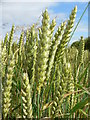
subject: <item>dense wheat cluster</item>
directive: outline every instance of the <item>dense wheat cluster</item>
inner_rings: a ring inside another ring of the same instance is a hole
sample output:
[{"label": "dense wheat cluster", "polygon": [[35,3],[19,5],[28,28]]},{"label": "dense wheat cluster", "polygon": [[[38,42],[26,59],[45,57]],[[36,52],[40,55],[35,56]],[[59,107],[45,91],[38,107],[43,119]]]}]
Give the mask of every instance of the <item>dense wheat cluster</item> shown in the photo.
[{"label": "dense wheat cluster", "polygon": [[[1,42],[0,40],[0,74],[2,78],[2,115],[3,119],[8,118],[42,118],[46,117],[53,118],[57,117],[62,118],[88,118],[89,106],[88,95],[90,95],[88,82],[89,78],[89,66],[88,51],[84,51],[84,38],[81,36],[79,51],[76,47],[67,47],[68,42],[70,38],[76,15],[77,10],[77,6],[75,6],[70,15],[68,20],[62,23],[57,29],[56,33],[54,32],[56,23],[56,21],[54,18],[51,23],[47,9],[45,11],[42,16],[42,24],[39,28],[33,24],[25,33],[23,30],[20,36],[19,42],[13,41],[15,27],[13,24],[10,34],[7,33],[4,40]],[[87,58],[87,63],[85,62]]]}]

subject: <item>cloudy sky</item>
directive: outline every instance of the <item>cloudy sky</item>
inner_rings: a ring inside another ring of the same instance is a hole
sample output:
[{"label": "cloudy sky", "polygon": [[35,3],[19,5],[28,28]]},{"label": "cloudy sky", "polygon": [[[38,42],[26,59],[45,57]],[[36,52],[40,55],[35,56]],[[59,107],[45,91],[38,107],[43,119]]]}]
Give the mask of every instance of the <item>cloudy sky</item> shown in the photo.
[{"label": "cloudy sky", "polygon": [[[75,24],[76,25],[80,17],[84,10],[87,5],[87,1],[89,0],[73,0],[73,2],[70,1],[72,0],[64,0],[64,2],[61,2],[61,0],[52,0],[54,2],[50,2],[52,1],[50,0],[43,0],[42,1],[41,3],[40,0],[32,0],[34,1],[26,0],[1,0],[0,5],[0,36],[4,37],[7,32],[10,31],[12,24],[15,24],[15,26],[26,26],[30,25],[31,26],[32,24],[37,22],[41,20],[41,15],[43,11],[47,8],[50,16],[51,20],[56,17],[57,25],[58,27],[61,23],[61,22],[68,19],[72,9],[77,5],[77,14]],[[70,43],[71,43],[78,39],[83,35],[85,38],[88,37],[88,8],[84,15]],[[82,1],[84,2],[79,2]],[[67,2],[68,1],[70,2]]]}]

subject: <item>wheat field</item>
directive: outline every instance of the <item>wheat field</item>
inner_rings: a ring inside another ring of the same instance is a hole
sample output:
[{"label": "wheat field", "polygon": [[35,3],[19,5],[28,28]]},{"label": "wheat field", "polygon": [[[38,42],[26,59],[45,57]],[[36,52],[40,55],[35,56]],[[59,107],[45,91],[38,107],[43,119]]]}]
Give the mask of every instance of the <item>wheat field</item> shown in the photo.
[{"label": "wheat field", "polygon": [[13,40],[15,28],[14,24],[12,26],[10,34],[7,33],[4,40],[0,41],[0,76],[2,80],[1,88],[2,88],[1,102],[2,106],[1,110],[3,111],[1,115],[3,119],[18,118],[57,118],[89,118],[89,94],[90,96],[89,87],[90,89],[88,82],[90,78],[90,51],[84,49],[85,44],[83,35],[79,37],[80,41],[79,50],[75,47],[68,46],[68,45],[74,25],[77,12],[77,6],[75,6],[71,12],[68,20],[62,22],[60,26],[58,27],[55,33],[56,20],[54,18],[51,23],[47,8],[43,13],[42,16],[43,17],[42,21],[42,25],[38,28],[34,23],[31,28],[21,32],[20,38],[18,42],[14,41]]}]

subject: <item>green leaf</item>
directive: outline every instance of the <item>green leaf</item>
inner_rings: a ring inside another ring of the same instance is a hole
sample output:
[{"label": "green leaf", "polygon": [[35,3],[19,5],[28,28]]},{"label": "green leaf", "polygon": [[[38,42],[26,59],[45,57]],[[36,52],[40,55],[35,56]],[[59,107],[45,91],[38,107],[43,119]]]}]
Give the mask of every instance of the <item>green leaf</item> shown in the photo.
[{"label": "green leaf", "polygon": [[88,116],[85,111],[84,111],[81,109],[79,109],[79,113],[80,112],[84,114],[84,116],[88,117]]},{"label": "green leaf", "polygon": [[85,91],[82,92],[74,96],[74,98],[76,98],[84,94],[85,93],[87,92]]},{"label": "green leaf", "polygon": [[82,100],[78,103],[70,110],[70,114],[72,114],[78,110],[84,107],[88,102],[88,96],[86,99]]},{"label": "green leaf", "polygon": [[[84,87],[79,84],[75,84],[77,88],[78,87],[80,89],[84,90],[89,96],[90,94],[90,93],[87,89],[87,88]],[[89,89],[89,88],[88,87],[88,89]]]}]

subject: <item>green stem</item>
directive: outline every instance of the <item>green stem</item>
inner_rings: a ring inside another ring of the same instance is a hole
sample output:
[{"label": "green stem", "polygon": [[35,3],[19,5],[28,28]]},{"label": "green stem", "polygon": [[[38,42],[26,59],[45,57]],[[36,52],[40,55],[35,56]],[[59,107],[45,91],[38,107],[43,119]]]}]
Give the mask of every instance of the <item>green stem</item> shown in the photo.
[{"label": "green stem", "polygon": [[40,92],[38,90],[37,97],[37,117],[39,120],[39,99],[40,95],[39,94]]},{"label": "green stem", "polygon": [[33,95],[32,103],[33,107],[33,115],[35,119],[36,117],[36,105],[35,107],[36,103],[36,83],[35,81],[33,92],[34,90]]},{"label": "green stem", "polygon": [[40,97],[41,95],[40,99],[41,97],[40,106],[40,110],[41,108],[40,115],[40,119],[43,113],[43,109],[42,111],[43,103],[42,105],[43,101],[43,97],[44,89],[42,86],[41,91]]},{"label": "green stem", "polygon": [[23,119],[23,107],[22,98],[22,94],[21,97],[21,115]]},{"label": "green stem", "polygon": [[[50,102],[51,99],[50,95],[51,96],[51,89],[50,89],[49,96],[48,96],[48,102]],[[48,108],[48,115],[50,117],[51,114],[51,108],[50,107]],[[50,87],[51,88],[51,87]]]},{"label": "green stem", "polygon": [[[48,113],[48,112],[47,108],[45,111],[46,117]],[[49,86],[49,80],[47,80],[47,86]],[[48,99],[46,99],[46,103],[48,103]]]}]

